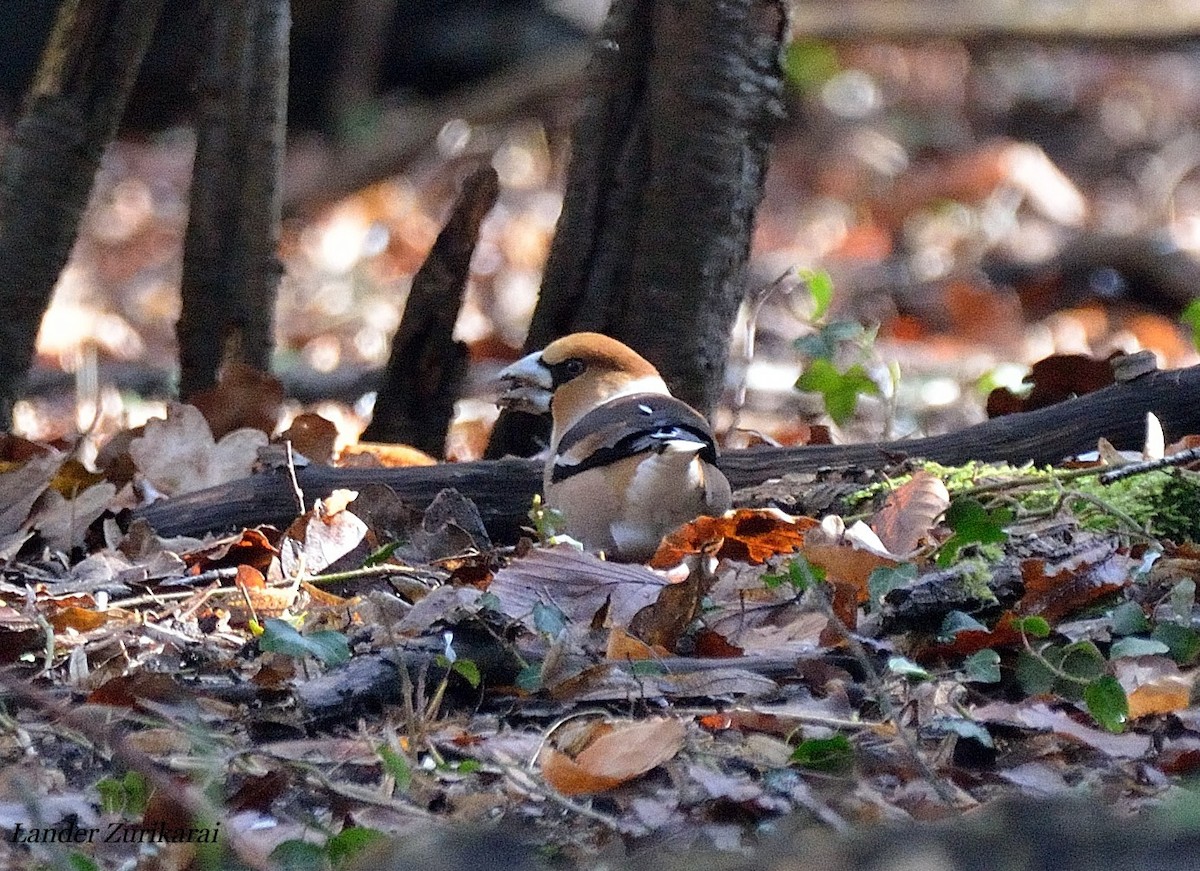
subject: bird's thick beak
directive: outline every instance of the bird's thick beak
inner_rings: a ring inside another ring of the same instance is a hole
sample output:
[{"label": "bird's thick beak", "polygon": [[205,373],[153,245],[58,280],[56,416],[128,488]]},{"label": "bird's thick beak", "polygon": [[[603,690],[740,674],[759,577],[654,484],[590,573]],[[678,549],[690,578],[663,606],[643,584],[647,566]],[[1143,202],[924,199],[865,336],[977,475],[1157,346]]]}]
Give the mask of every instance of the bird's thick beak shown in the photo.
[{"label": "bird's thick beak", "polygon": [[535,352],[524,357],[499,372],[498,378],[504,385],[503,391],[496,401],[497,406],[538,414],[549,413],[553,387],[553,379],[549,369],[542,360],[540,352]]}]

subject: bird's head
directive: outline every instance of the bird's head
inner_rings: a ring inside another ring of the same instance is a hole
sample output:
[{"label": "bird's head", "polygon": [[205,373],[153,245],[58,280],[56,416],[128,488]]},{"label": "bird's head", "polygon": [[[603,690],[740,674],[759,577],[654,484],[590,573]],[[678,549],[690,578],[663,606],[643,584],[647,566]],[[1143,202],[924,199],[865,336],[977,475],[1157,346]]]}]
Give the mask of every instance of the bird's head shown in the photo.
[{"label": "bird's head", "polygon": [[598,405],[620,396],[636,393],[670,394],[667,386],[653,365],[624,344],[600,333],[574,333],[556,340],[540,351],[527,355],[504,369],[498,376],[506,387],[497,401],[499,405],[533,413],[551,412],[553,416],[552,448],[576,420]]}]

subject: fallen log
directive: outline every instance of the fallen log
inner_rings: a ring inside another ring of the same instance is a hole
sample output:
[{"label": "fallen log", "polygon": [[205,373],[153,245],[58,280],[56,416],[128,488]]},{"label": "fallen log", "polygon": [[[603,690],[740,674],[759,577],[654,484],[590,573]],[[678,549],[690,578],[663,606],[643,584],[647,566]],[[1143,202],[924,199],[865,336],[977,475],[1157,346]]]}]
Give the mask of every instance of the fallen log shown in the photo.
[{"label": "fallen log", "polygon": [[[725,454],[719,461],[735,490],[788,474],[835,466],[881,467],[907,457],[958,465],[971,460],[1054,463],[1069,455],[1094,449],[1100,436],[1123,448],[1139,448],[1144,440],[1146,414],[1152,412],[1161,420],[1168,441],[1200,431],[1200,365],[1184,369],[1157,371],[1043,409],[996,418],[954,433],[909,440],[842,445],[819,445],[794,448],[759,448]],[[384,483],[415,507],[424,509],[443,488],[451,487],[474,500],[494,540],[513,540],[540,485],[540,463],[534,460],[506,459],[399,469],[336,468],[311,466],[296,471],[298,483],[309,502],[338,488],[354,488],[369,482]],[[283,470],[259,475],[149,505],[132,512],[164,535],[192,535],[270,523],[287,525],[297,514],[295,493],[287,472]]]}]

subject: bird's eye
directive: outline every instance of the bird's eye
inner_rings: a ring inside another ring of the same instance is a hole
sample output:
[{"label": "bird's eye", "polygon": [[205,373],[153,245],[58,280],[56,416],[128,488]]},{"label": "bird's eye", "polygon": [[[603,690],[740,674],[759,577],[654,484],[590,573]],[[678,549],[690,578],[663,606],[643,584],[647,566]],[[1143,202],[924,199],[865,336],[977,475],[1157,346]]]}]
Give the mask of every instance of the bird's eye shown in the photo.
[{"label": "bird's eye", "polygon": [[573,358],[568,360],[563,364],[566,375],[571,378],[577,377],[583,373],[586,367],[584,361],[578,358]]}]

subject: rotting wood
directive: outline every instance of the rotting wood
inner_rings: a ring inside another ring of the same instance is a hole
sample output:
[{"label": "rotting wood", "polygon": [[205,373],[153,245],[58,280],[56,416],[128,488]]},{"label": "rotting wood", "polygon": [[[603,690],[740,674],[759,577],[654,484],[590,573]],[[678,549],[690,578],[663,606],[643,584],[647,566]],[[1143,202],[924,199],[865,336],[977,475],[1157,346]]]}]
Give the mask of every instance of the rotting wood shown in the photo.
[{"label": "rotting wood", "polygon": [[[736,490],[787,474],[843,465],[879,467],[904,457],[919,457],[958,465],[971,460],[1054,463],[1069,455],[1094,449],[1100,436],[1120,447],[1141,447],[1147,412],[1156,414],[1169,440],[1200,431],[1200,365],[1184,369],[1160,371],[1043,409],[993,419],[954,433],[904,441],[757,449],[727,453],[719,462]],[[385,483],[416,508],[424,509],[445,487],[452,487],[475,501],[494,541],[514,540],[540,482],[541,463],[534,460],[506,459],[401,469],[369,469],[310,467],[298,470],[297,477],[308,499],[324,496],[336,488],[353,488],[368,482]],[[294,517],[295,502],[289,475],[281,471],[246,478],[137,509],[132,516],[144,518],[162,535],[194,534],[270,523],[287,525]]]}]

